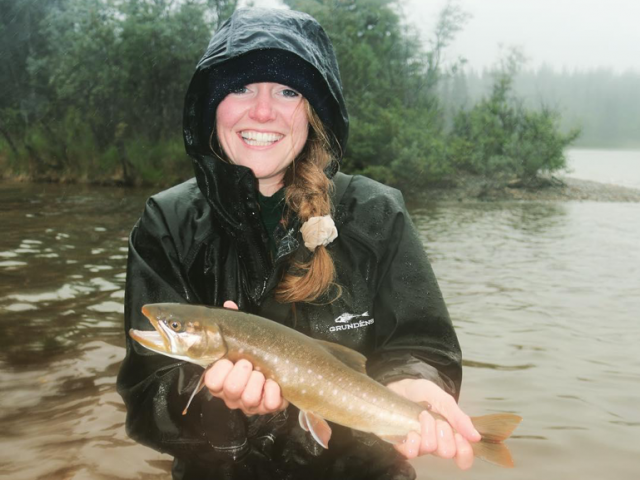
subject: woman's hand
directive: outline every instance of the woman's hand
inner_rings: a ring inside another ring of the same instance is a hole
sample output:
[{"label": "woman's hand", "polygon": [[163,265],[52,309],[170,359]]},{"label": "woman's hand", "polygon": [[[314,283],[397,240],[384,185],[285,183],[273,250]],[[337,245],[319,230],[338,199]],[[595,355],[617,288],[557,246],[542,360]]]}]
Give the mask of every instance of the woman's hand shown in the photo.
[{"label": "woman's hand", "polygon": [[405,379],[386,385],[394,392],[414,402],[428,402],[432,407],[432,411],[442,415],[447,421],[434,419],[427,411],[420,414],[421,432],[410,432],[404,443],[395,446],[396,450],[409,459],[426,454],[433,454],[447,459],[453,458],[460,469],[465,470],[472,466],[474,458],[470,442],[476,442],[480,440],[481,436],[475,429],[469,417],[458,406],[453,397],[432,382],[422,379]]},{"label": "woman's hand", "polygon": [[[235,364],[227,359],[222,359],[214,363],[205,375],[205,385],[213,396],[221,398],[230,409],[240,409],[247,415],[275,413],[288,407],[288,402],[282,397],[281,390],[278,384],[272,380],[266,379],[262,373],[253,369],[253,365],[248,360],[242,359]],[[234,302],[228,301],[223,304],[224,308],[239,309]]]}]

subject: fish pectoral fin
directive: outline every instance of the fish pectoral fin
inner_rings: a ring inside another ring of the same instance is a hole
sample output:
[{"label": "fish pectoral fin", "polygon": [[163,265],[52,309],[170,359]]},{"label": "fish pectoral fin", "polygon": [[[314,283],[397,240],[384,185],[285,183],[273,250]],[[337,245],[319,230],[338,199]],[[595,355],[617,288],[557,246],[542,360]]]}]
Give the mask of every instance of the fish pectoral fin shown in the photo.
[{"label": "fish pectoral fin", "polygon": [[385,441],[394,445],[396,445],[404,442],[407,437],[406,436],[398,435],[389,435],[387,436],[382,436],[378,437]]},{"label": "fish pectoral fin", "polygon": [[[300,412],[299,420],[302,428],[310,432],[312,436],[323,448],[328,449],[328,443],[332,434],[331,428],[324,418],[321,417],[312,412],[304,412]],[[306,429],[304,425],[307,425]]]},{"label": "fish pectoral fin", "polygon": [[365,356],[354,350],[344,346],[331,342],[316,339],[315,341],[335,357],[346,365],[360,373],[366,374],[366,362],[367,360]]},{"label": "fish pectoral fin", "polygon": [[205,370],[200,377],[200,378],[196,387],[190,397],[185,408],[184,409],[182,413],[182,415],[186,415],[186,414],[191,403],[195,396],[203,389],[205,385],[204,381],[206,370]]}]

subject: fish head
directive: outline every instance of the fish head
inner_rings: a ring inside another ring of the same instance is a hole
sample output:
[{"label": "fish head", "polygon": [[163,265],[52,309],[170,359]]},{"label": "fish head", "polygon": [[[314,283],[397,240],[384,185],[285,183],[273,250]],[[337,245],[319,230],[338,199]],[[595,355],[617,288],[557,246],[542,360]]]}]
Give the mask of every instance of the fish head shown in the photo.
[{"label": "fish head", "polygon": [[201,320],[197,314],[199,306],[190,308],[184,305],[170,304],[149,304],[142,307],[142,312],[148,319],[155,330],[151,331],[131,329],[129,333],[132,338],[146,348],[157,353],[174,358],[207,367],[226,354],[227,348],[219,326],[214,322]]}]

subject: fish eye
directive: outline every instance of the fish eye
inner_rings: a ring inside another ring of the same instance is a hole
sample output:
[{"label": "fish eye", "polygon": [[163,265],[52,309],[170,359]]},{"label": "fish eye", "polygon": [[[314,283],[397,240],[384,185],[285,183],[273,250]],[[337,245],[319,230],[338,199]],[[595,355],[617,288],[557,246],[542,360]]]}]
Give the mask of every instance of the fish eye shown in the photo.
[{"label": "fish eye", "polygon": [[179,331],[181,328],[181,323],[177,321],[172,321],[169,325],[171,329],[172,329],[175,331]]}]

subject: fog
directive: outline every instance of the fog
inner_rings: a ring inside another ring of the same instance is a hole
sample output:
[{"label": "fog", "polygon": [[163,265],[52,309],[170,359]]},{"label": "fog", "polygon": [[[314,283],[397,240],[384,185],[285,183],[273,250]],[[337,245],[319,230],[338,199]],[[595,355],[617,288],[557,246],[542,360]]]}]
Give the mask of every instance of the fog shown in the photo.
[{"label": "fog", "polygon": [[[472,16],[452,47],[449,54],[463,56],[472,68],[480,69],[491,66],[500,55],[499,44],[522,47],[533,68],[544,63],[556,69],[583,69],[610,68],[617,72],[631,70],[640,71],[640,57],[637,52],[640,45],[640,29],[637,24],[640,13],[640,2],[633,0],[461,0],[457,3]],[[446,2],[443,1],[405,0],[406,11],[427,34],[431,31],[438,12]]]},{"label": "fog", "polygon": [[[457,0],[457,4],[472,16],[457,37],[447,56],[452,58],[461,57],[466,59],[470,68],[478,70],[491,67],[501,55],[501,45],[505,47],[516,46],[522,48],[529,61],[529,66],[535,68],[545,64],[557,70],[566,69],[589,70],[599,68],[608,68],[620,74],[631,69],[640,73],[640,29],[637,22],[640,17],[640,2],[632,0]],[[402,0],[403,10],[408,20],[416,25],[423,33],[426,42],[433,29],[437,15],[445,4],[446,0]],[[258,6],[276,6],[281,3],[276,0],[257,0],[253,3]]]}]

